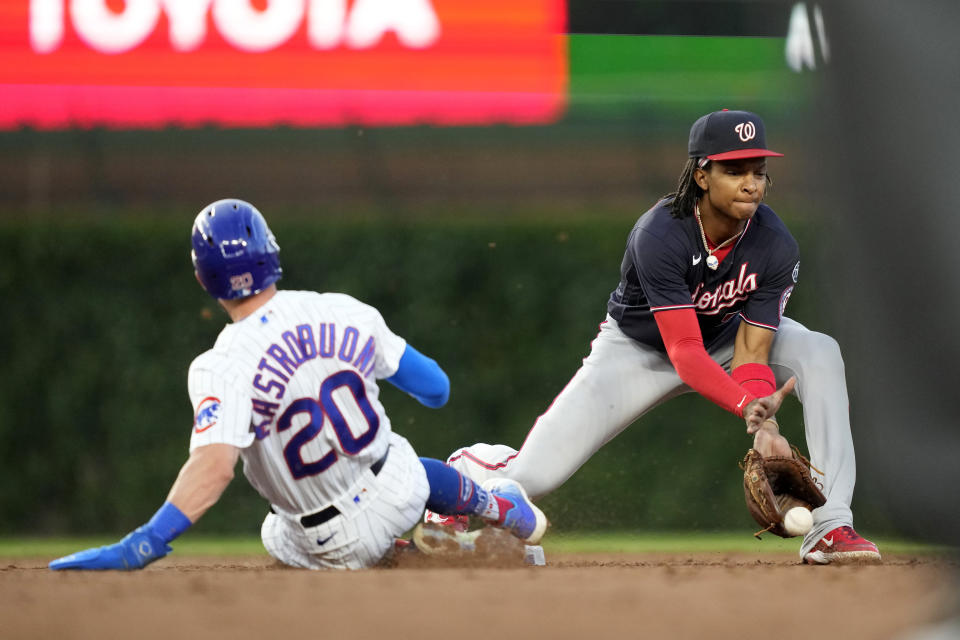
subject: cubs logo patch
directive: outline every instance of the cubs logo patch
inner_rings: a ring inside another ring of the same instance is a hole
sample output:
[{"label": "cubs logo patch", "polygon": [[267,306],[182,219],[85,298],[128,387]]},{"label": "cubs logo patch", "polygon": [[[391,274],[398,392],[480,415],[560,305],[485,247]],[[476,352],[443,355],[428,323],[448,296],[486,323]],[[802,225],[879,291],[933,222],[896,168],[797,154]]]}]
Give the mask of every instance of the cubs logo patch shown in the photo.
[{"label": "cubs logo patch", "polygon": [[199,403],[194,421],[194,429],[196,433],[201,433],[216,425],[219,419],[221,410],[221,401],[215,397],[206,397]]},{"label": "cubs logo patch", "polygon": [[779,314],[780,318],[782,318],[788,301],[792,292],[794,288],[792,285],[785,290],[781,296],[779,306]]}]

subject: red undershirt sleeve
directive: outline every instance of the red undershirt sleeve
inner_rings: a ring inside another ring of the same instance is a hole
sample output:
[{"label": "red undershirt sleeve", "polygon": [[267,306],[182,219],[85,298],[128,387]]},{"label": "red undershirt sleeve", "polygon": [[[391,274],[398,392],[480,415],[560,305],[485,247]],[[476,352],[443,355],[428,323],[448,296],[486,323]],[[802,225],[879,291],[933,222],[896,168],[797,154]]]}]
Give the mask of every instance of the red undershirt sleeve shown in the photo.
[{"label": "red undershirt sleeve", "polygon": [[731,371],[731,377],[747,391],[757,397],[762,397],[770,395],[776,390],[776,383],[774,375],[769,365],[750,362],[741,365]]},{"label": "red undershirt sleeve", "polygon": [[682,381],[707,399],[741,418],[744,409],[755,397],[746,391],[723,370],[708,354],[705,349],[695,311],[689,308],[657,311],[654,315],[669,357]]}]

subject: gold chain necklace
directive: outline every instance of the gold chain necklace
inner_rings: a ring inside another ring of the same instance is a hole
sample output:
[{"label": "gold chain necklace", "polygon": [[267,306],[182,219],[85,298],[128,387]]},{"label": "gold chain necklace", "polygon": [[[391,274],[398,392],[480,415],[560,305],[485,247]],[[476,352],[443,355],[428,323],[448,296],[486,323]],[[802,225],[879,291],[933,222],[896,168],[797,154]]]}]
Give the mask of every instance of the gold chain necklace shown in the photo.
[{"label": "gold chain necklace", "polygon": [[731,243],[741,236],[746,229],[746,225],[739,232],[711,250],[709,247],[700,216],[699,208],[698,204],[695,204],[695,214],[704,247],[707,252],[706,265],[712,270],[717,270],[719,265],[719,261],[713,254]]}]

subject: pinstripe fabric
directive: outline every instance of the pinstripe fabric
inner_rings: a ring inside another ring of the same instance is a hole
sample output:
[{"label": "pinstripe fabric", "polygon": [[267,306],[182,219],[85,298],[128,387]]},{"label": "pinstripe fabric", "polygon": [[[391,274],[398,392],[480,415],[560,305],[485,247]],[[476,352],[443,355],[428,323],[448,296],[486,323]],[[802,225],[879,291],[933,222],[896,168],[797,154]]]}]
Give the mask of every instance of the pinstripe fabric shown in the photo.
[{"label": "pinstripe fabric", "polygon": [[409,443],[401,435],[393,433],[391,437],[391,447],[386,463],[376,477],[368,469],[353,494],[347,494],[334,503],[342,514],[316,527],[304,528],[297,519],[281,514],[267,514],[261,529],[263,544],[270,555],[288,565],[308,569],[362,569],[376,565],[392,550],[395,539],[416,525],[422,516],[429,491],[425,470]]},{"label": "pinstripe fabric", "polygon": [[[394,374],[407,343],[389,330],[378,310],[344,294],[281,290],[253,315],[224,327],[213,348],[195,359],[190,368],[187,384],[196,415],[189,450],[212,443],[227,443],[241,448],[245,477],[278,513],[264,522],[264,542],[272,555],[297,566],[369,566],[393,538],[410,528],[422,510],[428,488],[422,467],[406,440],[391,434],[391,424],[379,400],[377,380]],[[315,512],[334,504],[345,514],[337,525],[340,539],[332,541],[341,552],[324,553],[324,563],[298,559],[297,553],[310,555],[321,535],[305,534],[298,522],[301,515]],[[379,476],[374,476],[368,468],[385,454],[393,439],[395,443]],[[388,479],[396,480],[396,488],[383,489]],[[297,524],[293,529],[282,526],[284,522]]]}]

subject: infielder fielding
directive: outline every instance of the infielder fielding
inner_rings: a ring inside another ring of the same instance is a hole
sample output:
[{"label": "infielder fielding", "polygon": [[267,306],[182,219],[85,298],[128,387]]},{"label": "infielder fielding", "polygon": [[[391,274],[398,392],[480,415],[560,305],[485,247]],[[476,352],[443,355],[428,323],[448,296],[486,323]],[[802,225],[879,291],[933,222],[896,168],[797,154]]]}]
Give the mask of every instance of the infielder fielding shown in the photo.
[{"label": "infielder fielding", "polygon": [[[519,451],[504,445],[477,444],[454,452],[447,462],[476,481],[497,477],[517,480],[533,497],[544,496],[559,487],[600,448],[646,412],[669,399],[692,389],[745,421],[755,449],[764,455],[791,456],[790,445],[780,432],[774,415],[786,393],[793,392],[802,401],[807,445],[828,501],[813,512],[814,524],[803,540],[799,556],[809,564],[880,560],[876,545],[855,533],[850,505],[856,479],[843,360],[836,341],[782,315],[799,276],[799,245],[772,209],[762,203],[768,183],[766,157],[783,155],[766,148],[764,123],[755,113],[723,110],[700,117],[689,130],[688,159],[676,192],[660,200],[636,222],[628,237],[618,285],[608,300],[608,314],[581,368],[532,428]],[[462,520],[427,513],[427,520],[462,527]]]},{"label": "infielder fielding", "polygon": [[192,229],[193,262],[198,282],[220,303],[232,321],[221,332],[213,348],[195,359],[189,369],[188,386],[195,413],[189,456],[164,503],[150,521],[113,545],[82,551],[51,562],[50,569],[139,569],[171,552],[169,543],[199,519],[217,500],[232,479],[237,460],[242,457],[247,480],[271,504],[260,533],[268,554],[288,565],[313,569],[359,569],[376,565],[394,549],[395,540],[419,522],[426,506],[433,512],[476,515],[533,545],[540,540],[548,523],[515,481],[500,482],[485,489],[438,460],[418,458],[407,440],[395,433],[379,399],[378,379],[385,379],[430,408],[446,404],[450,381],[438,365],[394,334],[376,309],[344,294],[277,290],[282,273],[276,240],[258,209],[241,200],[219,200],[201,210]]}]

